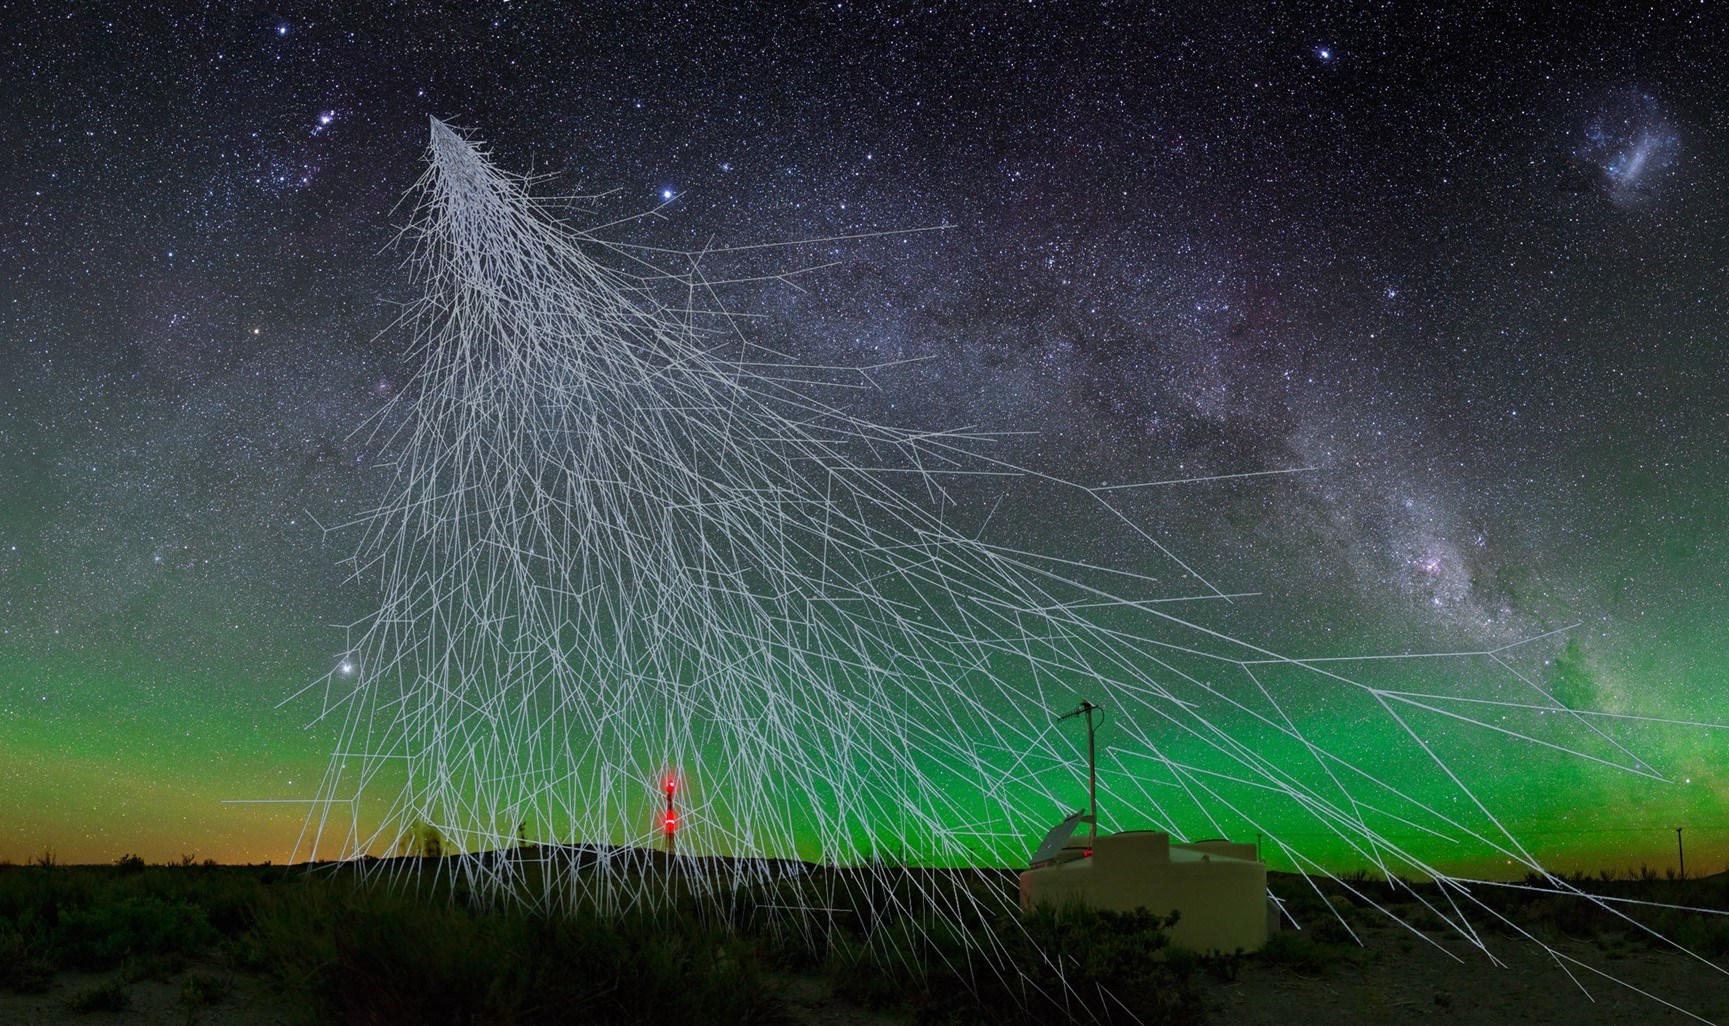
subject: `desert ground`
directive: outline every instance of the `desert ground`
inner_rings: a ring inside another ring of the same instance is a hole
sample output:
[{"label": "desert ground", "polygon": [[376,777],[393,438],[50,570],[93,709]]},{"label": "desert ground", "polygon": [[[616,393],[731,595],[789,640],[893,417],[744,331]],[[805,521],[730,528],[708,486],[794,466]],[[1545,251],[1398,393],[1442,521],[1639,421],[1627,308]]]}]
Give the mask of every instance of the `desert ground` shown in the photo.
[{"label": "desert ground", "polygon": [[[1204,980],[1205,1021],[1250,1026],[1319,1026],[1323,1024],[1562,1024],[1614,1026],[1729,1020],[1729,967],[1723,958],[1707,965],[1679,953],[1654,948],[1606,959],[1595,943],[1561,940],[1556,948],[1653,991],[1691,1014],[1665,1007],[1649,997],[1575,967],[1582,991],[1534,944],[1502,943],[1493,948],[1506,967],[1491,967],[1481,953],[1457,939],[1435,936],[1439,949],[1397,928],[1367,929],[1366,946],[1322,971],[1247,962],[1234,981]],[[0,994],[0,1024],[202,1024],[206,1026],[305,1026],[320,1019],[287,997],[268,976],[209,964],[194,964],[174,977],[130,983],[130,1007],[120,1012],[78,1012],[70,1006],[74,996],[124,981],[123,972],[57,974],[53,989],[41,994]],[[914,1019],[891,1011],[867,1009],[837,996],[822,976],[788,974],[773,980],[785,1003],[785,1022],[802,1026],[904,1026]],[[213,1004],[187,1001],[185,979],[212,978],[226,982],[226,989]]]},{"label": "desert ground", "polygon": [[[696,932],[663,947],[668,923],[594,947],[592,936],[565,936],[566,953],[545,955],[487,918],[435,903],[381,903],[295,870],[197,867],[0,867],[0,1024],[119,1023],[232,1026],[310,1026],[317,1023],[755,1022],[816,1026],[1083,1021],[1272,1024],[1499,1023],[1633,1024],[1729,1021],[1729,916],[1668,912],[1659,924],[1703,953],[1683,952],[1615,917],[1546,900],[1508,906],[1510,917],[1543,945],[1506,928],[1478,932],[1488,954],[1414,903],[1389,904],[1404,923],[1334,894],[1327,898],[1342,917],[1311,917],[1308,931],[1288,930],[1264,954],[1210,958],[1117,946],[1100,958],[1117,958],[1100,976],[1117,993],[1144,995],[1134,1017],[1097,987],[1072,996],[1070,1006],[1025,1014],[985,1000],[974,1007],[962,984],[907,962],[849,965],[791,954],[764,940]],[[1699,881],[1620,881],[1603,889],[1720,909],[1729,881],[1721,876]],[[539,958],[557,974],[612,973],[612,982],[575,990],[544,974],[524,976],[516,993],[500,991],[516,962]],[[1147,986],[1172,999],[1148,1003]]]}]

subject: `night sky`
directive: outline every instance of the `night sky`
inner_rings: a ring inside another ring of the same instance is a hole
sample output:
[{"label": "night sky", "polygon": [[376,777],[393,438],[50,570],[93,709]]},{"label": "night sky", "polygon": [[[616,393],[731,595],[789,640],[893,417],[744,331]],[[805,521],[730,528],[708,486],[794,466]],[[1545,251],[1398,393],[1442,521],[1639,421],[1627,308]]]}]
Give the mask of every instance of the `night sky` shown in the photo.
[{"label": "night sky", "polygon": [[[1579,623],[1518,653],[1568,703],[1654,717],[1729,722],[1726,307],[1729,213],[1729,32],[1706,4],[1523,17],[1499,8],[1197,5],[1158,17],[1125,7],[828,5],[782,10],[503,3],[369,15],[215,4],[191,14],[0,4],[7,139],[0,174],[0,857],[106,861],[126,852],[259,861],[286,857],[303,807],[219,803],[304,795],[329,756],[330,735],[301,728],[317,709],[280,700],[331,669],[371,596],[338,565],[353,541],[320,531],[368,509],[381,483],[367,440],[349,435],[413,374],[389,325],[413,290],[394,240],[402,195],[422,171],[429,114],[474,131],[502,167],[545,176],[544,193],[610,194],[582,208],[594,224],[659,206],[661,217],[621,231],[631,240],[683,248],[949,227],[739,256],[732,270],[834,265],[728,295],[763,340],[818,363],[922,362],[879,374],[857,411],[902,425],[1034,432],[999,442],[1008,459],[1100,484],[1307,467],[1297,475],[1148,491],[1137,511],[1158,537],[1225,592],[1255,592],[1208,622],[1295,655],[1484,650]],[[1659,784],[1490,744],[1510,820],[1561,865],[1669,864],[1677,824],[1708,872],[1729,855],[1729,738],[1697,728],[1651,727],[1618,733],[1673,779]],[[1147,555],[1121,538],[1066,526],[1029,490],[1009,493],[1004,519],[1046,548],[1133,566]]]}]

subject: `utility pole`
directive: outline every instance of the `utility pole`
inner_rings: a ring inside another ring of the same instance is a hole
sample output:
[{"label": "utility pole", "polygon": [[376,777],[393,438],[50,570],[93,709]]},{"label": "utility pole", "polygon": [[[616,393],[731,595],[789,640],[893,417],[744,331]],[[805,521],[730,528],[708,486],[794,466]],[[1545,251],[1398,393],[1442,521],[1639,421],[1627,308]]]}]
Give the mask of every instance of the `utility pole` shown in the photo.
[{"label": "utility pole", "polygon": [[1088,790],[1089,802],[1088,809],[1089,837],[1089,848],[1096,846],[1097,830],[1096,780],[1096,756],[1093,712],[1100,707],[1084,699],[1076,709],[1059,718],[1059,722],[1078,715],[1085,715],[1087,726]]},{"label": "utility pole", "polygon": [[1677,837],[1677,845],[1679,868],[1679,878],[1685,880],[1685,870],[1684,851],[1682,835],[1684,827],[1678,826],[1675,829]]}]

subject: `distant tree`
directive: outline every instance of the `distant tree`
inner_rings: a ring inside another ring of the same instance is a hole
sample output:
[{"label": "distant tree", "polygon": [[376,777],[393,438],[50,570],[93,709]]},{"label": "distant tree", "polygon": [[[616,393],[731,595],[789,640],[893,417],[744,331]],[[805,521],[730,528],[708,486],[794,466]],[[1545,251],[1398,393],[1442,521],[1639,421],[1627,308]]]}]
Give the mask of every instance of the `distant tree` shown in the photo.
[{"label": "distant tree", "polygon": [[195,853],[182,853],[180,857],[179,866],[183,868],[189,868],[197,865],[197,858]]},{"label": "distant tree", "polygon": [[128,875],[142,871],[146,865],[145,860],[139,855],[128,853],[117,859],[115,864],[120,873]]},{"label": "distant tree", "polygon": [[441,831],[434,825],[422,822],[417,825],[414,831],[414,853],[426,858],[438,858],[444,856],[445,841]]},{"label": "distant tree", "polygon": [[31,864],[43,868],[50,868],[57,865],[57,856],[55,850],[51,848],[46,848],[42,853],[31,860]]}]

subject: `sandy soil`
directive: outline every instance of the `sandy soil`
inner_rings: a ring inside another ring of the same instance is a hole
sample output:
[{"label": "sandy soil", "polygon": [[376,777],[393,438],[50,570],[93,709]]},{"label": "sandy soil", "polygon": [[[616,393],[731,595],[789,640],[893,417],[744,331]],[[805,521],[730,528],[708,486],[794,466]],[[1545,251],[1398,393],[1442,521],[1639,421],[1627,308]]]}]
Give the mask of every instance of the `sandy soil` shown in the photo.
[{"label": "sandy soil", "polygon": [[781,987],[792,1021],[800,1026],[900,1026],[907,1021],[900,1017],[863,1009],[837,998],[823,981],[817,978],[792,976],[776,976],[773,981]]},{"label": "sandy soil", "polygon": [[[1489,946],[1507,967],[1497,968],[1461,939],[1437,932],[1428,934],[1440,950],[1396,926],[1370,926],[1363,931],[1366,947],[1314,977],[1283,967],[1246,962],[1235,982],[1202,978],[1211,1022],[1227,1026],[1314,1026],[1421,1023],[1452,1026],[1540,1023],[1614,1026],[1729,1021],[1729,960],[1720,960],[1717,968],[1671,950],[1650,949],[1609,957],[1593,942],[1566,940],[1555,943],[1559,950],[1694,1014],[1672,1010],[1646,996],[1579,967],[1571,967],[1588,996],[1537,946],[1493,937]],[[73,996],[121,977],[118,973],[61,973],[51,991],[40,995],[0,994],[0,1024],[7,1026],[57,1026],[74,1023],[152,1026],[308,1026],[303,1012],[275,995],[260,978],[234,974],[215,966],[193,966],[188,973],[228,980],[233,989],[216,1004],[190,1010],[181,998],[185,973],[166,982],[142,981],[128,985],[132,1007],[122,1012],[76,1013],[68,1007]],[[779,977],[793,1021],[801,1026],[896,1026],[905,1020],[842,1002],[817,978]]]},{"label": "sandy soil", "polygon": [[1501,937],[1488,938],[1489,949],[1506,967],[1500,969],[1462,938],[1437,932],[1424,934],[1439,944],[1442,951],[1397,926],[1379,925],[1364,929],[1365,948],[1318,977],[1308,977],[1283,967],[1248,964],[1234,983],[1209,981],[1206,988],[1211,1021],[1236,1026],[1435,1023],[1468,1026],[1533,1023],[1604,1024],[1729,1023],[1729,961],[1723,958],[1711,965],[1670,949],[1632,952],[1609,958],[1594,942],[1567,940],[1550,941],[1561,952],[1694,1014],[1684,1014],[1594,972],[1569,963],[1576,984],[1551,956],[1532,943]]},{"label": "sandy soil", "polygon": [[[309,1026],[304,1014],[281,1000],[260,978],[237,974],[212,966],[197,966],[166,981],[141,981],[125,985],[132,1002],[125,1011],[76,1013],[68,1006],[75,997],[96,987],[122,979],[120,970],[101,973],[59,973],[52,989],[43,994],[25,995],[0,992],[0,1023],[4,1026],[56,1026],[75,1023],[85,1026],[291,1026]],[[186,975],[215,978],[228,984],[231,989],[217,1003],[191,1009],[181,998]]]}]

